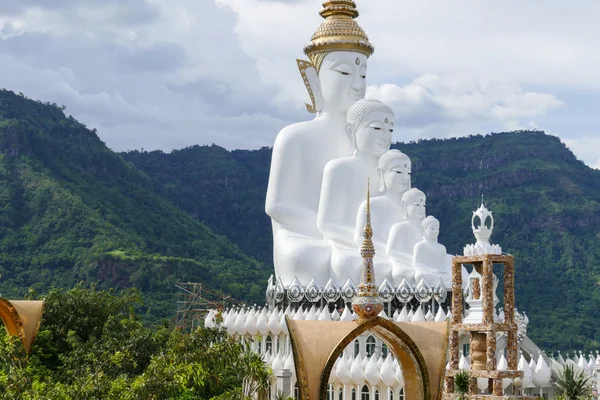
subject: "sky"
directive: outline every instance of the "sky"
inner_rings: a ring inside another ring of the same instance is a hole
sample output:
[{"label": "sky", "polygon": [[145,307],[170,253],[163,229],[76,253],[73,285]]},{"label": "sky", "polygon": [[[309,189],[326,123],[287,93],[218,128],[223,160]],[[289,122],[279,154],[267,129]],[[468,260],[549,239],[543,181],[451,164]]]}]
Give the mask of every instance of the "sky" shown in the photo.
[{"label": "sky", "polygon": [[[302,49],[320,23],[320,0],[0,0],[0,86],[39,100],[65,105],[67,113],[93,129],[110,148],[119,151],[139,149],[168,151],[196,144],[216,144],[229,149],[253,149],[272,145],[277,132],[288,124],[312,118],[303,105],[309,100],[297,70],[295,58],[305,58]],[[543,2],[458,0],[448,1],[416,0],[355,0],[360,12],[359,23],[375,46],[375,54],[368,60],[367,95],[391,104],[396,116],[394,141],[452,137],[520,129],[541,129],[562,139],[584,163],[600,169],[600,52],[600,2],[593,0],[547,0]]]}]

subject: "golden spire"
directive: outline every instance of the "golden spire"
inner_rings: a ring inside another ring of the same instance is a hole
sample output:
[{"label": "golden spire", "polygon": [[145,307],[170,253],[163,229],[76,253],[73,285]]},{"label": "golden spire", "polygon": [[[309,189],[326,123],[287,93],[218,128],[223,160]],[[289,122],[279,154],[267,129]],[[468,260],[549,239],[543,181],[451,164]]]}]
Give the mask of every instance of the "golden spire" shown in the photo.
[{"label": "golden spire", "polygon": [[370,182],[368,182],[366,208],[366,222],[364,230],[364,239],[361,249],[361,253],[363,260],[361,271],[361,281],[358,287],[358,291],[352,303],[352,307],[356,314],[361,318],[372,318],[378,315],[383,309],[383,302],[379,295],[375,280],[373,263],[373,259],[375,252],[372,240],[373,231],[371,226],[370,193]]},{"label": "golden spire", "polygon": [[353,51],[361,53],[368,57],[374,53],[374,46],[370,43],[368,37],[355,20],[359,14],[354,0],[327,0],[323,2],[323,8],[319,14],[325,19],[311,38],[311,42],[304,47],[304,52],[309,58],[318,73],[323,59],[327,53],[334,51]]},{"label": "golden spire", "polygon": [[367,197],[366,204],[366,222],[363,234],[364,240],[361,249],[361,254],[363,258],[374,257],[375,253],[374,247],[372,241],[373,232],[371,224],[370,199],[370,179],[368,179]]}]

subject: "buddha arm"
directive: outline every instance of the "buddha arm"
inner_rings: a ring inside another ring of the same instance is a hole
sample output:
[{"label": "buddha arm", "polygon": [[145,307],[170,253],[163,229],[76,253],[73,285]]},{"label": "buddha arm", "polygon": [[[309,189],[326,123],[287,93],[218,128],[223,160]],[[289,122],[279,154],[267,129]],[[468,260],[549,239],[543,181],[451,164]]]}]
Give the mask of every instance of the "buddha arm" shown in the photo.
[{"label": "buddha arm", "polygon": [[406,247],[404,242],[407,241],[407,238],[403,238],[404,231],[401,227],[401,223],[396,223],[391,227],[389,237],[386,248],[386,253],[389,258],[401,260],[406,258],[408,256],[412,256],[412,248],[410,253],[406,253],[404,248]]},{"label": "buddha arm", "polygon": [[321,193],[317,218],[317,226],[319,230],[325,238],[352,248],[354,248],[354,226],[344,221],[351,215],[345,215],[346,210],[343,198],[348,182],[344,179],[340,179],[340,174],[336,172],[336,168],[332,168],[332,161],[326,165],[323,174],[323,178],[321,188]]},{"label": "buddha arm", "polygon": [[265,211],[272,219],[286,228],[295,231],[305,231],[299,233],[310,234],[318,234],[315,224],[317,213],[301,203],[302,193],[307,182],[301,179],[302,156],[300,151],[292,149],[294,143],[284,142],[284,144],[278,134],[273,150],[265,206]]}]

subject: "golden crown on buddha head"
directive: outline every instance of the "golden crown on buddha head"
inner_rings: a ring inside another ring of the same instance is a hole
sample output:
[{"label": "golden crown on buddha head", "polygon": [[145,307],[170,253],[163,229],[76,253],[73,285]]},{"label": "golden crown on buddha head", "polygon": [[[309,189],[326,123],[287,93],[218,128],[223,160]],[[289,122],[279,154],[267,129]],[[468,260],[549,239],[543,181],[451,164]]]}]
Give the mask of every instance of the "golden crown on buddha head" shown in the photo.
[{"label": "golden crown on buddha head", "polygon": [[374,46],[370,43],[367,35],[355,20],[359,14],[354,0],[327,0],[323,2],[323,8],[319,14],[325,19],[313,35],[309,44],[304,47],[304,52],[309,58],[318,73],[322,62],[325,56],[329,53],[335,51],[353,51],[363,54],[368,57],[374,53]]}]

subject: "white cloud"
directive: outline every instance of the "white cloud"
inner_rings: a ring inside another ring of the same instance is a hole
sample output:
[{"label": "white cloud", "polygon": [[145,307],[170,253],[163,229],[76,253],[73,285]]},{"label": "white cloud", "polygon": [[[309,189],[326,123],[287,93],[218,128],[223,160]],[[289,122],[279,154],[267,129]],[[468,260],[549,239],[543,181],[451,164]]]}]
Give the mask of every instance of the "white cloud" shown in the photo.
[{"label": "white cloud", "polygon": [[[310,117],[303,108],[308,98],[295,66],[295,58],[303,57],[302,48],[322,20],[318,14],[320,0],[124,0],[117,2],[105,0],[0,0],[0,85],[38,99],[67,105],[67,112],[94,128],[112,149],[159,148],[166,150],[199,143],[216,143],[229,148],[253,148],[272,144],[277,131],[287,124]],[[543,6],[515,0],[486,4],[463,0],[442,3],[401,0],[356,0],[361,14],[359,21],[377,48],[369,64],[368,93],[392,104],[400,121],[397,140],[461,135],[527,127],[544,127],[565,139],[577,139],[577,132],[556,130],[548,116],[558,112],[565,118],[576,118],[557,93],[569,93],[572,99],[580,90],[600,100],[600,53],[596,51],[600,28],[593,17],[600,12],[600,2],[574,0],[567,8],[561,0],[547,0]],[[573,146],[578,156],[591,165],[599,159],[581,146]],[[599,130],[590,117],[586,132]],[[565,18],[566,13],[576,14],[578,18]]]},{"label": "white cloud", "polygon": [[485,81],[472,76],[448,76],[444,77],[428,74],[415,79],[405,86],[390,84],[368,87],[367,96],[377,98],[391,105],[395,111],[397,124],[400,128],[399,132],[410,132],[410,136],[401,138],[407,140],[423,137],[428,137],[432,134],[445,136],[464,135],[485,127],[492,130],[532,128],[538,125],[529,118],[545,114],[565,104],[552,95],[545,93],[525,92],[515,84]]},{"label": "white cloud", "polygon": [[583,136],[578,138],[568,139],[564,139],[563,141],[578,157],[580,159],[587,162],[592,168],[600,169],[600,134],[592,136]]}]

